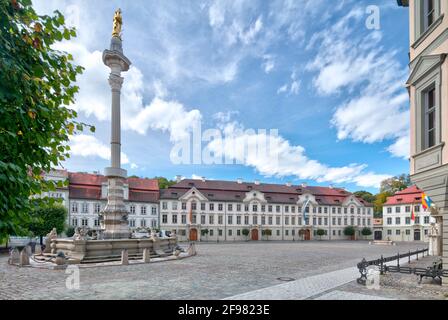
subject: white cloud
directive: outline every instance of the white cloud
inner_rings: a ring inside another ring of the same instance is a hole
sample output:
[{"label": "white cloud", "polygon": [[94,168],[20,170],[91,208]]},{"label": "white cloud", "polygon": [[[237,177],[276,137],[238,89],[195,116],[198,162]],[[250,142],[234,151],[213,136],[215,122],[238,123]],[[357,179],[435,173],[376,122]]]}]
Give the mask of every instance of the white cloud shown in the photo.
[{"label": "white cloud", "polygon": [[[226,140],[222,141],[216,139],[209,143],[207,147],[219,157],[224,157],[235,160],[237,162],[256,169],[261,175],[279,177],[294,176],[300,179],[309,179],[321,182],[348,183],[354,183],[361,187],[369,187],[376,188],[385,177],[390,177],[387,175],[381,175],[370,172],[364,172],[368,165],[362,164],[352,164],[341,167],[330,167],[315,160],[308,158],[305,153],[305,149],[301,146],[295,146],[281,136],[276,136],[270,137],[263,133],[258,133],[247,131],[238,123],[233,122],[228,124],[224,129]],[[248,152],[248,150],[257,150],[259,143],[267,140],[269,146],[265,153],[261,148],[258,152]],[[246,146],[246,148],[241,148],[237,146]]]},{"label": "white cloud", "polygon": [[[100,158],[104,160],[110,160],[111,156],[110,152],[110,147],[102,142],[92,135],[81,134],[72,136],[71,135],[69,144],[70,148],[70,153],[72,156],[89,157],[93,157]],[[130,163],[129,159],[127,155],[121,152],[121,160],[122,164],[128,164]]]},{"label": "white cloud", "polygon": [[277,94],[279,94],[284,93],[288,91],[288,84],[286,84],[282,86],[277,90]]},{"label": "white cloud", "polygon": [[286,93],[288,94],[286,95],[298,95],[300,90],[301,85],[301,81],[298,78],[298,72],[295,67],[290,77],[291,81],[291,82],[284,85],[277,90],[277,94]]},{"label": "white cloud", "polygon": [[273,56],[267,54],[263,56],[263,61],[264,59],[262,66],[265,73],[268,74],[272,72],[274,70],[275,66],[275,60]]},{"label": "white cloud", "polygon": [[393,156],[407,160],[409,159],[410,155],[410,132],[408,131],[404,132],[403,136],[399,137],[396,141],[395,143],[390,146],[389,146],[388,150]]},{"label": "white cloud", "polygon": [[346,94],[349,98],[337,107],[332,118],[331,123],[337,130],[338,139],[350,139],[357,142],[370,143],[381,142],[385,140],[394,140],[393,144],[387,149],[394,155],[405,157],[404,149],[403,132],[409,132],[408,95],[403,85],[406,79],[407,69],[398,62],[395,51],[386,51],[382,45],[382,33],[378,31],[372,31],[366,34],[358,32],[357,26],[364,26],[365,16],[363,9],[356,7],[332,26],[314,35],[308,45],[307,49],[317,51],[315,58],[307,64],[306,70],[316,73],[313,83],[318,93],[324,96]]}]

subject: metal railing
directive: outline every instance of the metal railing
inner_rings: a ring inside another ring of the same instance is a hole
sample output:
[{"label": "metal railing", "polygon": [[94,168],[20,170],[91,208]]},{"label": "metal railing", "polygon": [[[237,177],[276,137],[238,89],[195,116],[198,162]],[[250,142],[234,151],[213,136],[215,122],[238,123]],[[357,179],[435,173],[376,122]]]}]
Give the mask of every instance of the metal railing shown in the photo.
[{"label": "metal railing", "polygon": [[[407,258],[410,264],[412,256],[416,256],[416,260],[418,261],[420,257],[428,256],[429,249],[421,249],[413,252],[409,251],[408,253],[401,254],[399,253],[394,256],[384,258],[382,254],[381,259],[372,260],[368,261],[364,258],[357,266],[361,275],[357,280],[358,284],[366,285],[368,272],[367,268],[371,266],[375,266],[379,267],[380,274],[383,275],[387,272],[393,273],[412,274],[420,276],[420,282],[425,277],[437,278],[442,279],[442,277],[448,277],[448,270],[443,270],[441,261],[433,264],[431,267],[423,268],[418,268],[404,267],[400,266],[400,259]],[[387,265],[387,263],[397,261],[396,266]]]}]

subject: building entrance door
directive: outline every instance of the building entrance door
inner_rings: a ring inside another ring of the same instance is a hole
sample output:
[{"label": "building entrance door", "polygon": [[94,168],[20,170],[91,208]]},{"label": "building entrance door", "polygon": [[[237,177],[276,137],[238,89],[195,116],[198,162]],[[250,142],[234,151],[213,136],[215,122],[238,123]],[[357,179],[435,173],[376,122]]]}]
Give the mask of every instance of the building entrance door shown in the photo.
[{"label": "building entrance door", "polygon": [[376,232],[375,230],[374,236],[374,240],[382,240],[382,231],[377,230]]},{"label": "building entrance door", "polygon": [[198,234],[197,229],[190,229],[190,233],[189,238],[190,241],[197,241],[198,239]]},{"label": "building entrance door", "polygon": [[419,230],[415,230],[414,233],[414,241],[421,241],[421,231]]},{"label": "building entrance door", "polygon": [[259,233],[257,229],[253,229],[251,232],[251,240],[254,241],[258,241],[259,239]]}]

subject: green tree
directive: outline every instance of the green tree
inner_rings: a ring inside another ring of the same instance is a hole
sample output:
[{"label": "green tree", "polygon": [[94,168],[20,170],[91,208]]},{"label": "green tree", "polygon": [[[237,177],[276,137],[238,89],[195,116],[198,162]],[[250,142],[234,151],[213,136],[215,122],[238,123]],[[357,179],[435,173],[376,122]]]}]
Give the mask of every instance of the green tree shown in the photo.
[{"label": "green tree", "polygon": [[246,238],[247,241],[249,239],[247,239],[250,233],[250,230],[248,229],[244,229],[243,228],[242,233]]},{"label": "green tree", "polygon": [[69,237],[73,237],[73,236],[75,233],[75,228],[71,226],[69,226],[65,232],[68,238]]},{"label": "green tree", "polygon": [[354,195],[360,198],[369,203],[374,203],[376,196],[371,193],[367,191],[356,191],[358,192],[354,192]]},{"label": "green tree", "polygon": [[385,192],[391,194],[393,194],[404,189],[405,189],[411,185],[410,176],[409,174],[401,174],[401,175],[386,179],[381,182],[380,193],[384,193]]},{"label": "green tree", "polygon": [[356,231],[354,227],[352,226],[349,226],[345,227],[344,231],[344,235],[349,237],[353,237],[354,236]]},{"label": "green tree", "polygon": [[67,213],[66,207],[60,206],[52,206],[50,207],[44,207],[32,210],[31,214],[33,222],[29,227],[30,232],[35,236],[39,236],[41,246],[43,243],[43,237],[49,233],[55,227],[58,233],[62,233],[65,229],[65,224]]},{"label": "green tree", "polygon": [[29,212],[37,207],[54,203],[53,199],[33,197],[55,188],[57,183],[43,180],[41,175],[68,158],[70,149],[67,143],[70,136],[83,129],[86,125],[76,121],[77,113],[68,107],[74,103],[74,97],[78,90],[74,84],[78,75],[82,73],[82,67],[73,65],[73,57],[69,54],[53,49],[55,44],[63,40],[69,40],[76,35],[75,29],[65,27],[64,16],[56,10],[52,16],[38,16],[33,8],[30,0],[0,0],[0,241],[6,239],[9,234],[24,235],[28,232],[27,227],[32,223]]},{"label": "green tree", "polygon": [[369,228],[368,227],[364,227],[361,232],[361,234],[365,237],[371,236],[372,234],[372,230]]},{"label": "green tree", "polygon": [[202,229],[201,232],[202,237],[203,236],[207,236],[207,241],[208,239],[209,230],[207,229]]},{"label": "green tree", "polygon": [[264,229],[263,231],[262,229],[262,235],[267,237],[265,238],[268,240],[271,235],[272,237],[272,230],[268,229]]},{"label": "green tree", "polygon": [[374,217],[377,218],[381,218],[382,216],[383,206],[385,202],[386,202],[388,197],[392,196],[393,194],[389,192],[381,192],[375,196],[374,207]]},{"label": "green tree", "polygon": [[326,235],[325,234],[325,230],[321,229],[318,229],[316,232],[316,233],[320,238],[320,240],[322,240],[322,236]]},{"label": "green tree", "polygon": [[157,177],[153,178],[158,180],[159,188],[162,189],[166,189],[170,187],[175,184],[176,184],[176,181],[170,180],[164,177]]}]

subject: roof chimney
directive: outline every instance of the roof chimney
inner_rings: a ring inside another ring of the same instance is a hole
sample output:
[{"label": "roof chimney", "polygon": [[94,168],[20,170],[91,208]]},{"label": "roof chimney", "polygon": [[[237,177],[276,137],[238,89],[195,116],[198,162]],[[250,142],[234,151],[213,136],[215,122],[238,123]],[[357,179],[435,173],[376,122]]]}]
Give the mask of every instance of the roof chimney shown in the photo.
[{"label": "roof chimney", "polygon": [[334,189],[334,185],[330,185],[329,187],[330,189]]},{"label": "roof chimney", "polygon": [[180,175],[176,175],[176,182],[179,183],[182,181],[182,176]]},{"label": "roof chimney", "polygon": [[202,182],[205,182],[206,181],[206,177],[201,177]]},{"label": "roof chimney", "polygon": [[237,181],[238,184],[242,184],[243,183],[243,179],[242,178],[238,178]]},{"label": "roof chimney", "polygon": [[260,185],[260,180],[255,180],[254,184],[255,182],[255,185]]},{"label": "roof chimney", "polygon": [[300,185],[304,188],[306,188],[308,186],[307,183],[303,183]]},{"label": "roof chimney", "polygon": [[287,187],[291,187],[292,185],[292,183],[291,182],[287,182],[286,185]]}]

